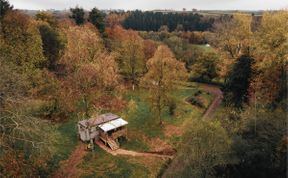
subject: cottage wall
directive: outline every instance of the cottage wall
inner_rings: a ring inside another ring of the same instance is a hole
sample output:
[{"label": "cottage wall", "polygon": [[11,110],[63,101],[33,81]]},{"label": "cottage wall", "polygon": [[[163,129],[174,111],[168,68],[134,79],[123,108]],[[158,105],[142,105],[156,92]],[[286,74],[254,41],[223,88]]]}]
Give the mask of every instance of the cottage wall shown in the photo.
[{"label": "cottage wall", "polygon": [[99,135],[99,132],[96,127],[97,126],[90,128],[90,132],[89,129],[84,127],[79,124],[78,125],[78,132],[79,136],[82,141],[89,141],[91,139],[98,139]]}]

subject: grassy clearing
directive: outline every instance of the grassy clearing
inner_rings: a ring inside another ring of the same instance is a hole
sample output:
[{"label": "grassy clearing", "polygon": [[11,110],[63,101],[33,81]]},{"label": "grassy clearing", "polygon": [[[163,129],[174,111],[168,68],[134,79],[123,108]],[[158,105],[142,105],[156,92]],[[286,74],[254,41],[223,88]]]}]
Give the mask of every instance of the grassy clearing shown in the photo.
[{"label": "grassy clearing", "polygon": [[120,143],[120,147],[125,149],[139,151],[149,151],[149,147],[142,139],[133,137],[128,140],[121,140]]},{"label": "grassy clearing", "polygon": [[158,158],[133,157],[125,156],[113,156],[107,153],[97,146],[95,151],[89,153],[84,157],[84,161],[82,163],[79,167],[83,172],[81,177],[86,178],[92,178],[96,177],[98,178],[119,177],[123,178],[136,177],[142,178],[147,177],[156,177],[156,173],[161,169],[161,165],[166,161]]},{"label": "grassy clearing", "polygon": [[131,100],[132,99],[136,102],[137,106],[136,111],[128,116],[126,119],[127,119],[129,123],[128,126],[128,130],[134,132],[140,132],[146,136],[149,137],[162,137],[162,139],[164,135],[163,133],[163,129],[158,125],[159,121],[158,122],[150,109],[149,104],[147,101],[148,94],[147,91],[143,90],[139,89],[141,90],[132,91],[127,94],[127,100]]},{"label": "grassy clearing", "polygon": [[193,44],[192,46],[196,47],[200,49],[204,52],[215,52],[215,49],[213,47],[204,45]]},{"label": "grassy clearing", "polygon": [[[127,115],[128,125],[128,134],[129,140],[125,142],[121,145],[123,148],[140,151],[148,151],[151,147],[155,147],[155,142],[151,142],[151,140],[156,138],[168,143],[174,148],[181,140],[179,136],[175,136],[169,137],[165,137],[165,127],[159,125],[159,120],[157,120],[153,113],[150,109],[148,101],[147,102],[148,93],[140,89],[140,90],[131,91],[127,94],[126,99],[129,100],[133,99],[137,106],[136,110],[134,113]],[[193,118],[199,118],[205,110],[205,108],[200,108],[195,106],[191,106],[185,99],[193,95],[197,92],[199,92],[198,86],[193,83],[179,83],[180,87],[172,92],[171,95],[174,99],[177,104],[174,115],[172,117],[169,113],[167,108],[164,112],[162,116],[165,126],[169,125],[174,126],[183,131],[183,133],[186,128],[186,124]],[[206,93],[202,92],[203,96],[202,97],[208,98],[211,96]],[[150,141],[147,141],[148,138]]]},{"label": "grassy clearing", "polygon": [[59,167],[59,165],[60,161],[68,159],[68,158],[75,148],[78,142],[77,131],[77,127],[76,129],[77,124],[77,120],[75,116],[73,115],[71,115],[69,120],[62,124],[58,126],[58,130],[61,136],[61,141],[57,146],[57,154],[55,154],[51,160],[47,163],[49,168],[48,172],[51,173],[55,172]]},{"label": "grassy clearing", "polygon": [[[171,93],[177,104],[174,117],[170,115],[167,109],[163,114],[164,126],[160,126],[158,120],[154,117],[153,113],[150,109],[147,99],[148,95],[147,91],[141,90],[129,91],[125,98],[128,101],[132,99],[134,100],[137,106],[134,112],[128,114],[126,109],[119,113],[118,114],[122,116],[129,122],[128,127],[128,140],[120,142],[122,148],[139,151],[149,151],[158,144],[160,138],[160,143],[163,142],[169,144],[176,149],[181,140],[181,136],[173,135],[169,137],[165,136],[165,126],[172,126],[184,131],[188,126],[192,119],[200,118],[205,109],[197,107],[187,103],[185,99],[193,95],[201,89],[193,83],[181,83],[178,88]],[[158,158],[119,156],[112,156],[96,146],[96,150],[87,154],[84,158],[83,162],[79,165],[79,169],[82,177],[157,177],[158,174],[167,160]],[[55,171],[59,164],[59,161],[67,159],[78,143],[76,123],[77,123],[77,117],[75,116],[65,123],[61,125],[58,129],[63,139],[62,144],[58,146],[59,151],[54,157],[51,162],[51,170]],[[208,100],[212,100],[213,96],[204,92],[201,92],[201,97],[205,97]],[[150,141],[153,140],[158,140],[158,142]]]}]

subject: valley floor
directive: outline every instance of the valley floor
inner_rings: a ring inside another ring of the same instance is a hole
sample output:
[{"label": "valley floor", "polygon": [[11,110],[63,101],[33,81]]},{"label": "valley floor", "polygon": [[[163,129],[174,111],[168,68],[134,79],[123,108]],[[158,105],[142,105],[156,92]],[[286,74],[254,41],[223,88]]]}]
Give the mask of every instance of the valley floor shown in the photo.
[{"label": "valley floor", "polygon": [[[66,160],[60,161],[60,166],[52,177],[141,177],[157,177],[159,172],[163,171],[171,156],[156,156],[150,153],[144,152],[160,152],[176,150],[181,141],[181,137],[184,133],[192,119],[196,119],[207,118],[213,115],[213,113],[221,103],[223,96],[221,90],[217,87],[205,84],[185,83],[172,94],[177,101],[177,107],[174,116],[169,116],[168,111],[163,115],[164,125],[159,127],[159,122],[153,116],[146,101],[147,93],[140,90],[132,91],[126,95],[126,99],[135,101],[137,108],[133,113],[128,114],[124,111],[118,115],[126,116],[128,123],[128,140],[120,141],[121,147],[117,152],[113,153],[96,146],[96,149],[92,152],[85,151],[85,145],[72,139],[75,144],[71,144],[71,147],[74,147],[74,151],[66,154],[70,155]],[[202,102],[203,107],[196,106],[188,102],[187,99],[192,97]],[[69,121],[70,127],[69,132],[73,131],[75,134],[67,135],[67,140],[69,140],[69,136],[76,136],[76,129]],[[63,129],[64,132],[69,130]],[[72,122],[76,125],[76,121]]]}]

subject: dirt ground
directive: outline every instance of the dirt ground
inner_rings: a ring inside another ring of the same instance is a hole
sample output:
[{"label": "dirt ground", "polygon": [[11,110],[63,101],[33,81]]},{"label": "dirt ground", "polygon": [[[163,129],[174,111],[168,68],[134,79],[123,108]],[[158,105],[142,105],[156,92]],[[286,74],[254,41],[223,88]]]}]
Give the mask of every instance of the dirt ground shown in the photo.
[{"label": "dirt ground", "polygon": [[115,156],[118,155],[125,155],[132,156],[137,157],[135,156],[147,157],[151,157],[168,158],[172,158],[173,156],[169,154],[153,152],[154,153],[139,152],[128,150],[122,149],[112,150],[110,149],[106,146],[100,141],[97,141],[96,144],[101,148],[107,152]]},{"label": "dirt ground", "polygon": [[218,87],[210,85],[203,84],[199,85],[206,91],[210,93],[212,93],[217,96],[216,97],[212,102],[208,108],[205,112],[202,118],[205,119],[207,119],[212,116],[215,111],[220,105],[223,99],[223,93]]},{"label": "dirt ground", "polygon": [[85,151],[86,147],[86,145],[82,143],[80,143],[73,152],[67,160],[63,161],[60,163],[60,167],[52,177],[55,178],[75,178],[79,177],[80,174],[77,168],[77,167],[81,162],[84,156],[86,155],[87,151]]},{"label": "dirt ground", "polygon": [[171,125],[167,125],[166,127],[165,125],[165,135],[166,137],[177,136],[181,136],[183,133],[183,128],[182,128],[178,126]]},{"label": "dirt ground", "polygon": [[[97,142],[97,145],[109,153],[115,156],[118,155],[126,155],[136,157],[136,156],[147,157],[157,157],[165,159],[166,158],[173,158],[173,154],[175,153],[169,144],[168,144],[159,138],[147,139],[148,144],[153,146],[150,152],[138,152],[129,150],[121,149],[115,150],[113,151],[107,147],[101,142]],[[83,158],[86,154],[85,148],[85,144],[80,143],[73,152],[68,159],[60,163],[60,167],[52,177],[55,178],[76,178],[80,176],[81,172],[76,167],[81,163]],[[202,84],[200,85],[206,92],[212,93],[216,95],[216,97],[205,112],[202,118],[204,119],[208,118],[212,116],[214,112],[221,103],[223,99],[223,94],[221,90],[217,87],[209,85]],[[170,137],[173,135],[180,136],[183,134],[183,128],[171,125],[167,125],[165,128],[165,136]]]}]

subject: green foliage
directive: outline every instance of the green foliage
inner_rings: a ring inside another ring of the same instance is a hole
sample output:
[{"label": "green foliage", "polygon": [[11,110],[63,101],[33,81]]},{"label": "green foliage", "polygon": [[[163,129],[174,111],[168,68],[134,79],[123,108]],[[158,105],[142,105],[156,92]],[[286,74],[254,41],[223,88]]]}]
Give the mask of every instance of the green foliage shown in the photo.
[{"label": "green foliage", "polygon": [[234,162],[231,156],[231,140],[228,136],[225,130],[221,126],[219,122],[210,122],[198,120],[193,120],[191,126],[189,130],[185,135],[183,139],[179,150],[175,159],[174,159],[164,175],[164,177],[215,177],[215,172],[214,168],[218,166],[223,166],[228,164]]},{"label": "green foliage", "polygon": [[61,57],[62,55],[62,51],[64,50],[65,44],[63,38],[59,32],[59,29],[57,29],[53,28],[48,25],[47,25],[44,24],[39,26],[39,30],[41,35],[43,46],[43,51],[46,58],[47,58],[46,67],[51,70],[55,70],[56,68],[57,63]]},{"label": "green foliage", "polygon": [[[0,168],[3,168],[0,173],[0,174],[5,175],[10,175],[11,177],[20,176],[29,177],[33,177],[37,176],[37,172],[35,170],[40,169],[47,169],[45,161],[49,160],[56,151],[55,145],[59,143],[59,137],[58,133],[55,128],[51,124],[40,119],[34,117],[27,113],[20,111],[15,110],[11,111],[1,112],[0,119],[0,132],[1,136],[0,143]],[[29,170],[34,170],[32,172],[22,170],[28,167],[24,164],[29,164]],[[16,166],[14,162],[18,162]],[[11,154],[11,149],[13,151]]]},{"label": "green foliage", "polygon": [[224,84],[224,95],[225,95],[224,99],[227,105],[232,105],[237,107],[242,106],[243,103],[247,102],[248,98],[248,90],[250,83],[250,78],[252,74],[252,69],[251,69],[253,61],[252,57],[246,56],[241,56],[235,63],[233,66],[231,70],[227,75]]},{"label": "green foliage", "polygon": [[121,177],[125,178],[134,177],[148,177],[149,173],[149,170],[142,165],[141,164],[133,163],[131,162],[129,157],[123,156],[114,156],[107,153],[97,146],[94,152],[92,152],[88,153],[84,158],[83,164],[80,165],[81,169],[86,171],[83,177]]},{"label": "green foliage", "polygon": [[42,173],[43,176],[52,175],[59,167],[59,165],[60,161],[68,159],[71,153],[72,153],[76,146],[79,142],[77,135],[77,129],[76,125],[78,120],[76,116],[74,114],[70,114],[72,115],[69,115],[69,120],[68,120],[57,125],[57,131],[61,136],[60,142],[59,143],[55,145],[55,149],[57,150],[53,156],[48,162],[47,160],[47,169],[43,170]]},{"label": "green foliage", "polygon": [[283,140],[287,135],[286,131],[287,127],[286,118],[286,113],[280,110],[276,110],[273,112],[261,109],[256,110],[255,112],[254,108],[247,108],[245,112],[240,115],[242,122],[242,124],[233,145],[233,148],[237,157],[242,161],[233,168],[237,168],[231,170],[234,175],[240,175],[240,177],[245,177],[249,178],[256,177],[261,177],[265,178],[272,177],[285,177],[286,172],[287,164],[284,160],[288,159],[287,158],[287,150],[282,146]]},{"label": "green foliage", "polygon": [[191,76],[190,76],[192,80],[203,82],[210,82],[218,76],[217,73],[217,66],[219,59],[218,55],[216,53],[212,52],[207,52],[209,53],[202,53],[197,59],[191,67]]},{"label": "green foliage", "polygon": [[0,0],[0,20],[4,17],[7,12],[13,9],[13,7],[14,6],[10,5],[9,1],[5,0]]},{"label": "green foliage", "polygon": [[2,62],[2,58],[0,56],[0,69],[1,73],[0,78],[0,111],[9,105],[21,98],[25,96],[27,96],[29,89],[29,83],[27,80],[27,76],[17,73],[17,68],[6,64]]},{"label": "green foliage", "polygon": [[123,25],[126,29],[131,29],[139,31],[157,31],[159,30],[161,26],[167,26],[166,30],[174,31],[176,31],[178,26],[178,30],[180,25],[182,25],[182,29],[186,31],[202,31],[206,30],[211,27],[214,20],[211,18],[205,18],[201,15],[192,13],[185,14],[187,13],[180,14],[182,13],[172,13],[150,12],[148,11],[144,12],[137,10],[129,13],[129,16],[124,20]]},{"label": "green foliage", "polygon": [[77,6],[74,8],[70,8],[70,10],[72,14],[70,17],[70,18],[74,19],[74,20],[77,25],[81,25],[85,23],[85,19],[84,16],[85,14],[84,9]]},{"label": "green foliage", "polygon": [[105,30],[104,15],[99,9],[95,8],[93,8],[89,13],[89,22],[90,22],[98,29],[100,33],[103,33]]},{"label": "green foliage", "polygon": [[233,16],[224,16],[219,19],[214,25],[214,30],[213,28],[214,33],[212,38],[211,43],[217,47],[221,48],[221,50],[225,51],[225,55],[229,54],[229,58],[235,59],[241,56],[242,55],[250,55],[254,48],[253,39],[252,41],[253,34],[251,29],[252,17],[251,15],[243,14],[237,13],[239,14],[233,14]]},{"label": "green foliage", "polygon": [[115,91],[119,80],[118,67],[113,56],[106,52],[100,36],[92,25],[87,24],[82,26],[75,26],[65,29],[67,40],[67,44],[62,58],[60,63],[66,66],[65,85],[62,86],[71,92],[64,92],[62,98],[67,106],[68,107],[75,111],[78,109],[78,111],[84,113],[86,117],[89,117],[91,109],[93,108],[96,101],[102,96],[111,94]]},{"label": "green foliage", "polygon": [[124,140],[125,139],[121,140],[120,141],[120,147],[125,149],[139,151],[149,151],[149,146],[143,142],[143,140],[135,138],[134,139]]},{"label": "green foliage", "polygon": [[163,45],[158,47],[153,57],[147,61],[147,65],[148,71],[142,79],[142,86],[149,89],[150,96],[149,98],[152,110],[156,113],[158,119],[162,124],[162,120],[161,118],[162,112],[167,105],[169,100],[168,95],[169,93],[175,86],[174,82],[186,79],[186,70],[183,63],[180,62],[175,59],[174,55],[170,49],[166,46]]},{"label": "green foliage", "polygon": [[[223,52],[223,64],[222,68],[223,76],[229,72],[229,66],[242,56],[251,56],[254,60],[252,66],[253,74],[250,79],[249,94],[254,97],[249,101],[254,100],[268,107],[274,107],[278,105],[281,100],[283,104],[283,98],[286,98],[287,88],[287,82],[285,68],[287,65],[287,53],[288,55],[287,46],[287,25],[288,13],[284,9],[283,11],[273,12],[265,12],[261,18],[254,18],[254,23],[250,15],[240,14],[235,14],[231,17],[220,18],[214,27],[214,39],[212,38],[211,43]],[[241,100],[245,100],[245,93],[241,92],[240,96],[236,96]],[[236,97],[232,92],[230,97]],[[235,104],[239,105],[241,104],[237,103]],[[245,85],[246,88],[247,83]]]},{"label": "green foliage", "polygon": [[9,12],[4,18],[2,22],[2,31],[4,44],[1,47],[3,51],[3,54],[1,54],[7,62],[13,63],[15,65],[22,66],[22,70],[29,73],[34,68],[39,67],[45,60],[43,55],[42,42],[40,34],[36,25],[30,17],[25,15],[18,12]]},{"label": "green foliage", "polygon": [[169,111],[169,113],[172,117],[175,113],[175,111],[177,107],[176,101],[174,99],[170,99],[168,103]]},{"label": "green foliage", "polygon": [[58,23],[56,19],[52,14],[45,12],[40,12],[35,15],[35,19],[39,21],[47,22],[50,26],[54,28],[58,27],[59,24]]},{"label": "green foliage", "polygon": [[145,134],[146,136],[151,137],[163,137],[163,132],[162,128],[157,126],[157,121],[154,119],[153,114],[150,109],[149,105],[145,99],[146,97],[147,99],[147,92],[145,92],[145,90],[137,90],[133,91],[130,91],[134,93],[129,93],[128,99],[133,99],[137,105],[135,112],[130,114],[125,118],[127,119],[129,123],[127,127],[129,131],[136,132],[141,132]]},{"label": "green foliage", "polygon": [[135,32],[130,30],[123,33],[124,37],[120,42],[120,46],[117,46],[116,49],[119,53],[119,61],[120,65],[119,66],[122,74],[124,74],[125,78],[126,78],[132,82],[133,88],[134,90],[134,86],[138,83],[139,75],[140,77],[143,73],[145,69],[144,53],[143,48],[143,41],[139,35]]},{"label": "green foliage", "polygon": [[[283,10],[276,13],[268,12],[263,14],[261,24],[258,28],[254,35],[256,48],[254,56],[255,62],[252,68],[255,72],[251,84],[251,89],[257,97],[258,102],[269,106],[276,105],[281,101],[284,103],[287,101],[284,101],[287,95],[287,67],[288,45],[288,34],[287,30],[288,26],[288,14],[287,10]],[[287,106],[282,105],[283,107]]]},{"label": "green foliage", "polygon": [[[173,52],[174,53],[176,58],[180,61],[185,62],[185,66],[188,71],[192,71],[192,65],[199,61],[206,55],[211,57],[214,56],[214,58],[218,58],[214,49],[205,45],[199,45],[191,44],[189,37],[186,35],[193,32],[180,32],[182,33],[171,32],[171,33],[163,31],[164,32],[140,32],[139,34],[145,39],[150,39],[155,41],[159,41],[166,44]],[[218,60],[214,62],[218,62]],[[208,53],[210,54],[205,54]]]},{"label": "green foliage", "polygon": [[201,101],[200,102],[198,98],[194,97],[190,97],[186,100],[193,105],[194,105],[200,108],[204,108],[204,105]]}]

